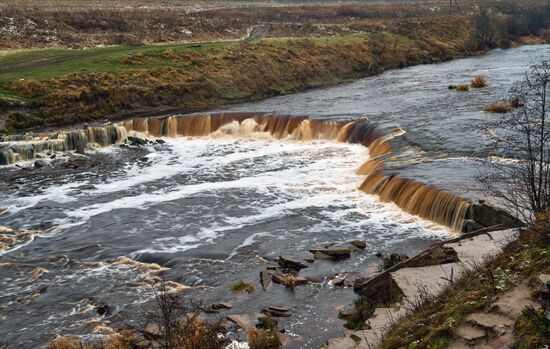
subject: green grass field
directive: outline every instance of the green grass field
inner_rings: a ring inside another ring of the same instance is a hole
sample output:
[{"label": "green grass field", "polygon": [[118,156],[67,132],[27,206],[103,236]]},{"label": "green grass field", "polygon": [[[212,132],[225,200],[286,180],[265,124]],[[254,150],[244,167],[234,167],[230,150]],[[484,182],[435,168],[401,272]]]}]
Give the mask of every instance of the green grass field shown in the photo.
[{"label": "green grass field", "polygon": [[[177,52],[192,51],[198,52],[210,49],[216,49],[229,47],[238,43],[234,41],[221,41],[217,42],[211,42],[187,44],[179,44],[114,46],[85,49],[63,49],[59,48],[49,49],[33,49],[17,51],[0,56],[0,84],[20,79],[26,79],[45,80],[62,76],[69,73],[82,72],[107,72],[115,74],[130,68],[145,69],[158,67],[160,65],[174,65],[174,62],[164,57],[164,52],[170,49]],[[124,63],[124,58],[142,52],[149,58],[137,67]]]}]

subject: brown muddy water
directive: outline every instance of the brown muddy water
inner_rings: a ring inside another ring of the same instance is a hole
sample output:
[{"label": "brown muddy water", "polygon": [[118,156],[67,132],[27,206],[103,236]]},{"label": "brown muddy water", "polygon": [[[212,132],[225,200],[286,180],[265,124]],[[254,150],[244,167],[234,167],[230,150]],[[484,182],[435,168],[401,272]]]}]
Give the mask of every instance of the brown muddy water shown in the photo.
[{"label": "brown muddy water", "polygon": [[[111,321],[120,324],[119,317],[130,318],[153,297],[150,283],[160,271],[148,265],[130,262],[156,263],[166,269],[165,278],[193,288],[185,293],[205,302],[230,301],[235,307],[220,313],[256,314],[266,306],[290,307],[292,316],[279,321],[288,332],[297,336],[291,348],[313,348],[344,331],[336,310],[354,301],[353,289],[333,286],[329,281],[333,275],[368,276],[377,271],[378,253],[400,252],[412,255],[434,242],[448,238],[454,233],[448,228],[406,213],[397,206],[358,190],[365,178],[354,171],[368,159],[369,151],[360,144],[340,143],[330,139],[275,139],[264,134],[227,133],[197,137],[162,137],[166,144],[147,145],[147,155],[129,156],[128,150],[113,146],[90,151],[92,157],[117,159],[108,166],[84,166],[66,171],[41,169],[43,175],[33,177],[29,162],[1,167],[0,206],[8,208],[0,216],[0,224],[20,230],[39,230],[33,238],[0,252],[0,338],[15,348],[42,347],[54,334],[91,333],[98,325]],[[487,128],[499,116],[482,112],[483,104],[503,99],[513,82],[521,78],[530,61],[538,55],[550,56],[549,46],[526,46],[435,65],[416,66],[334,87],[234,106],[226,111],[302,115],[334,120],[353,119],[366,116],[387,134],[400,130],[390,142],[394,150],[386,164],[389,170],[473,200],[483,196],[473,181],[477,159],[486,156],[488,144],[498,131]],[[258,273],[266,267],[265,259],[284,255],[310,259],[309,248],[356,239],[365,239],[368,248],[340,262],[317,261],[299,275],[315,277],[320,283],[298,286],[293,293],[278,285],[262,292]],[[447,85],[467,82],[477,74],[487,77],[489,86],[463,93],[446,89]],[[252,295],[230,295],[229,284],[242,279],[253,281],[257,289]],[[97,315],[95,306],[107,303],[112,311],[106,316]]]}]

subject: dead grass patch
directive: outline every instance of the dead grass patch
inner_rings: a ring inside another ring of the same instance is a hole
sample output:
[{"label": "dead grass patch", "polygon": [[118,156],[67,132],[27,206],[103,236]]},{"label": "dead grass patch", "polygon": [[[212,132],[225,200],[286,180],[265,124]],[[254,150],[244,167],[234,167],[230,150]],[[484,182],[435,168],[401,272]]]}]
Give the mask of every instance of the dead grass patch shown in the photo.
[{"label": "dead grass patch", "polygon": [[470,88],[469,84],[460,84],[456,86],[456,90],[462,92],[466,92],[470,90]]},{"label": "dead grass patch", "polygon": [[242,280],[240,280],[236,282],[232,284],[231,284],[229,289],[231,293],[240,293],[244,292],[249,294],[254,292],[254,286],[252,282],[245,282]]},{"label": "dead grass patch", "polygon": [[76,338],[68,336],[58,336],[52,340],[46,345],[46,349],[78,349],[82,348],[82,344],[81,346],[80,343]]},{"label": "dead grass patch", "polygon": [[514,108],[511,102],[494,102],[492,103],[486,104],[483,108],[484,112],[495,113],[507,113],[513,110]]},{"label": "dead grass patch", "polygon": [[247,339],[250,349],[276,349],[281,347],[281,342],[279,337],[278,332],[275,328],[265,329],[258,329],[253,327],[247,330]]},{"label": "dead grass patch", "polygon": [[470,83],[473,88],[482,88],[486,86],[487,85],[487,81],[485,77],[481,76],[477,76],[473,78]]},{"label": "dead grass patch", "polygon": [[285,287],[290,289],[293,290],[296,288],[297,284],[297,279],[295,275],[289,274],[287,276],[286,274],[283,280],[283,283]]},{"label": "dead grass patch", "polygon": [[532,307],[528,307],[523,312],[521,316],[516,319],[514,326],[514,334],[517,340],[516,344],[518,348],[533,349],[544,348],[544,346],[550,343],[550,319],[547,317],[545,309],[535,309]]}]

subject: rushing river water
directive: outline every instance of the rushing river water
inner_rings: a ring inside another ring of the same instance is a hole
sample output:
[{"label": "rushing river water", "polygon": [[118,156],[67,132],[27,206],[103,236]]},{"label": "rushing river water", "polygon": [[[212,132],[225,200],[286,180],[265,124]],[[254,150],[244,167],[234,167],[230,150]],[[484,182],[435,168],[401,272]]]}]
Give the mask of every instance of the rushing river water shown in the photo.
[{"label": "rushing river water", "polygon": [[[12,346],[28,348],[42,345],[55,334],[89,332],[117,315],[132,314],[153,295],[147,283],[156,272],[143,265],[128,263],[117,258],[124,257],[169,268],[165,278],[194,288],[186,293],[205,302],[230,301],[234,307],[222,313],[256,314],[266,306],[283,306],[291,309],[292,316],[280,321],[287,331],[298,336],[291,348],[314,348],[342,332],[342,324],[336,317],[337,309],[352,302],[355,296],[350,288],[333,287],[328,281],[333,275],[368,276],[374,273],[379,262],[376,253],[402,252],[412,255],[432,243],[450,237],[450,230],[404,213],[393,204],[384,203],[357,190],[362,179],[353,172],[368,156],[368,150],[360,145],[320,141],[277,141],[266,139],[206,138],[166,138],[163,146],[151,147],[145,161],[131,162],[113,172],[99,175],[93,171],[46,180],[31,180],[15,185],[0,182],[0,206],[9,207],[0,217],[0,224],[18,229],[31,229],[42,224],[56,224],[27,243],[0,255],[0,337]],[[389,131],[399,127],[406,132],[392,141],[397,150],[391,166],[405,175],[471,198],[482,196],[472,183],[476,158],[485,156],[492,132],[486,126],[499,116],[482,112],[483,104],[503,99],[513,82],[521,78],[530,61],[538,55],[550,55],[548,46],[527,46],[439,64],[412,67],[338,86],[231,107],[231,111],[264,112],[336,118],[366,116]],[[367,243],[367,249],[339,262],[317,261],[299,275],[314,277],[320,283],[300,286],[292,293],[278,284],[264,292],[259,284],[259,272],[267,267],[264,258],[286,255],[302,258],[311,258],[308,248],[363,238]],[[446,85],[467,82],[475,75],[487,76],[489,87],[466,92],[448,90]],[[253,281],[257,289],[252,295],[231,295],[228,290],[230,284],[241,279]],[[94,307],[99,304],[108,304],[113,311],[107,318],[97,315]],[[115,158],[117,149],[105,149]]]}]

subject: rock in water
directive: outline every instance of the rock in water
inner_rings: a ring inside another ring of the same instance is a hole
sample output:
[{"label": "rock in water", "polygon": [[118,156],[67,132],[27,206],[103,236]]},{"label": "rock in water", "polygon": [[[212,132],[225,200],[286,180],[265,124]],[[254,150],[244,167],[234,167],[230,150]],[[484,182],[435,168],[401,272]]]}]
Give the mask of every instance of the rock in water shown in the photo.
[{"label": "rock in water", "polygon": [[278,264],[284,268],[295,269],[299,270],[309,267],[306,264],[298,260],[285,256],[279,256],[278,263]]},{"label": "rock in water", "polygon": [[96,310],[99,315],[105,316],[109,314],[110,310],[109,306],[106,304],[104,304],[97,307]]},{"label": "rock in water", "polygon": [[279,273],[275,273],[273,274],[272,275],[272,281],[278,284],[285,284],[285,275]]},{"label": "rock in water", "polygon": [[222,309],[231,309],[232,307],[232,305],[228,303],[224,302],[219,302],[215,303],[212,303],[210,306],[206,308],[206,312],[209,313],[213,313],[217,312]]},{"label": "rock in water", "polygon": [[351,253],[351,248],[322,248],[320,249],[311,249],[310,252],[314,254],[317,252],[320,252],[326,255],[328,255],[334,257],[342,257],[349,256]]},{"label": "rock in water", "polygon": [[354,240],[350,242],[351,245],[359,249],[365,249],[366,247],[366,242],[362,240]]},{"label": "rock in water", "polygon": [[41,168],[49,166],[48,162],[44,161],[46,160],[36,160],[34,163],[34,167],[38,169]]},{"label": "rock in water", "polygon": [[308,284],[309,280],[307,278],[298,276],[296,278],[296,284],[299,285],[303,285]]},{"label": "rock in water", "polygon": [[290,313],[289,309],[284,308],[280,307],[275,307],[271,306],[262,310],[262,313],[270,316],[277,317],[290,317]]},{"label": "rock in water", "polygon": [[314,254],[314,259],[324,259],[339,260],[349,258],[351,253],[351,248],[323,248],[319,249],[311,249],[310,252]]},{"label": "rock in water", "polygon": [[231,315],[227,315],[227,319],[232,322],[234,323],[241,328],[245,330],[251,326],[252,326],[252,322],[250,316],[249,316],[245,314],[229,314]]},{"label": "rock in water", "polygon": [[330,283],[336,286],[344,286],[344,284],[345,278],[340,276],[334,276],[330,281]]},{"label": "rock in water", "polygon": [[314,258],[318,260],[334,260],[334,258],[333,257],[318,251],[317,250],[314,254]]},{"label": "rock in water", "polygon": [[269,329],[273,328],[277,328],[278,324],[277,320],[273,319],[271,316],[262,314],[257,315],[258,323],[256,326],[258,328]]},{"label": "rock in water", "polygon": [[137,137],[129,136],[127,138],[131,145],[146,145],[147,143],[147,141],[143,139]]},{"label": "rock in water", "polygon": [[268,270],[262,270],[260,273],[260,280],[264,291],[267,290],[272,283],[272,276],[273,272]]}]

